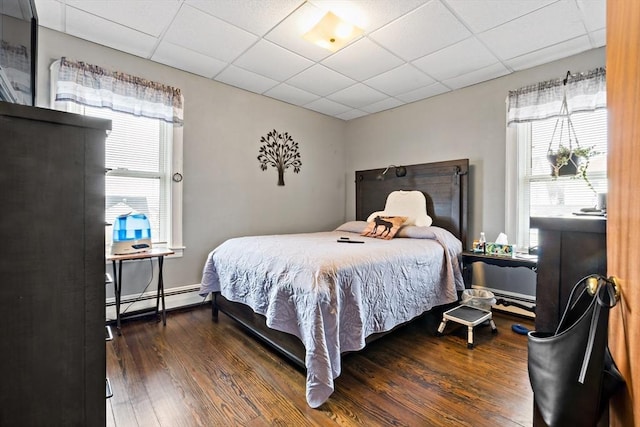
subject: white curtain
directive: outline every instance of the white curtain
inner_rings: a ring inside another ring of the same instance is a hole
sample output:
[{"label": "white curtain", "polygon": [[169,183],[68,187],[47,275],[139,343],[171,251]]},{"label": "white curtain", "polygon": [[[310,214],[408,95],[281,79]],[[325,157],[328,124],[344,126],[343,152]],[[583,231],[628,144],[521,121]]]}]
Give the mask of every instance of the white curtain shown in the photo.
[{"label": "white curtain", "polygon": [[72,61],[62,57],[59,62],[59,68],[55,85],[55,101],[70,101],[78,104],[109,109],[134,115],[163,120],[176,126],[183,126],[183,99],[180,89],[175,88],[120,72],[107,70],[101,67],[78,61]]},{"label": "white curtain", "polygon": [[551,80],[524,87],[514,91],[509,91],[507,124],[510,126],[514,124],[562,116],[561,109],[565,95],[569,114],[581,111],[594,111],[601,108],[606,108],[606,72],[603,67],[583,73],[568,74],[565,79]]}]

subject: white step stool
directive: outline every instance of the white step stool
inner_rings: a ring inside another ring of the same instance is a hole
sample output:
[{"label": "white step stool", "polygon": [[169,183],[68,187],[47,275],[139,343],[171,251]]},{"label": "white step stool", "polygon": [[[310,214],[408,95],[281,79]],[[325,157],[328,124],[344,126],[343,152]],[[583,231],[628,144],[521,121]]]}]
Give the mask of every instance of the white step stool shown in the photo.
[{"label": "white step stool", "polygon": [[437,330],[438,335],[442,336],[448,320],[468,326],[468,340],[467,347],[472,350],[474,345],[473,334],[473,327],[488,320],[489,320],[492,329],[492,333],[497,333],[497,328],[492,318],[492,312],[478,308],[464,305],[460,305],[443,313],[443,319]]}]

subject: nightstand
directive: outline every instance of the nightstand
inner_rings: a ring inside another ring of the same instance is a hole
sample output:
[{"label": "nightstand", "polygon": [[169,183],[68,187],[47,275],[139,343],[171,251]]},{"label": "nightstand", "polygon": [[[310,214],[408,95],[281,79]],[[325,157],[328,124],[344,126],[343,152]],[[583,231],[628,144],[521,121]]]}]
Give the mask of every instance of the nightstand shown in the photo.
[{"label": "nightstand", "polygon": [[[482,262],[486,264],[501,267],[518,268],[523,267],[531,270],[537,273],[538,257],[532,257],[520,258],[516,256],[493,255],[468,251],[463,251],[461,256],[463,277],[466,287],[471,287],[472,264],[476,262]],[[535,312],[535,305],[532,307],[502,298],[497,298],[496,304],[507,306],[514,306],[530,312]]]},{"label": "nightstand", "polygon": [[487,264],[494,265],[501,267],[510,267],[514,268],[519,267],[525,267],[530,269],[535,272],[537,269],[537,257],[529,258],[520,258],[516,256],[493,255],[468,251],[462,251],[462,258],[463,266],[465,277],[465,284],[470,284],[470,272],[467,267],[474,262],[483,262]]}]

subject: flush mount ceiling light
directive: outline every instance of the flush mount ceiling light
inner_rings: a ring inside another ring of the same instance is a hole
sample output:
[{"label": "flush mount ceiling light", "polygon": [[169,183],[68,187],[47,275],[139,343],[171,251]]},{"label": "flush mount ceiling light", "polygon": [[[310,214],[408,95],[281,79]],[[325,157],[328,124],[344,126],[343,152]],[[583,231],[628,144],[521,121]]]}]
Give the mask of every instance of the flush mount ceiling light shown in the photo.
[{"label": "flush mount ceiling light", "polygon": [[304,39],[313,43],[325,49],[335,52],[344,47],[353,40],[361,35],[364,31],[360,28],[343,20],[339,17],[331,12],[327,12],[313,28],[303,35]]}]

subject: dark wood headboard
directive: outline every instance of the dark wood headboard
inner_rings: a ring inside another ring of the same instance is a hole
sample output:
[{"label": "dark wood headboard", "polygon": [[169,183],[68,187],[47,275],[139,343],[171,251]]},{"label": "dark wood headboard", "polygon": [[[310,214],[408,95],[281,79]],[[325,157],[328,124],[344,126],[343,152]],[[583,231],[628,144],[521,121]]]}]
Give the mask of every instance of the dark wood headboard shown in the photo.
[{"label": "dark wood headboard", "polygon": [[428,215],[432,217],[434,225],[448,230],[462,241],[464,247],[468,246],[466,241],[468,222],[468,179],[469,163],[468,159],[457,160],[411,165],[403,165],[406,169],[406,176],[397,177],[395,168],[390,168],[381,181],[378,177],[386,168],[359,171],[355,171],[356,193],[356,220],[365,220],[373,212],[383,210],[389,193],[396,190],[417,190],[423,192],[426,198]]}]

